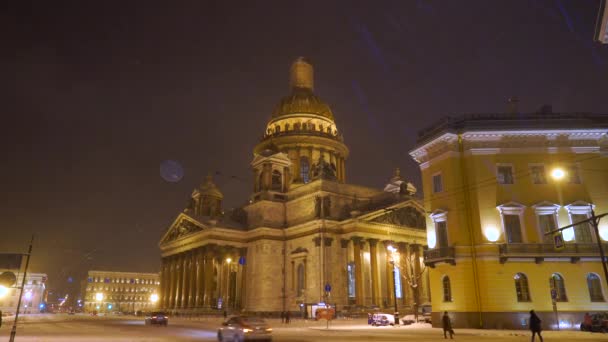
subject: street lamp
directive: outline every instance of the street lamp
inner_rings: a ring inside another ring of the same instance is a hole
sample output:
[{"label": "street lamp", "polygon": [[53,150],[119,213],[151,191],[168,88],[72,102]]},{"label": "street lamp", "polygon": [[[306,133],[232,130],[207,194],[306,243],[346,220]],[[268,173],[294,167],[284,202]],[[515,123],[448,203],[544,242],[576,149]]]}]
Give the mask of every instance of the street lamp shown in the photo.
[{"label": "street lamp", "polygon": [[8,294],[9,290],[6,286],[2,285],[0,285],[0,298],[2,298]]},{"label": "street lamp", "polygon": [[395,326],[399,325],[399,316],[397,300],[397,295],[396,266],[396,262],[395,262],[397,258],[396,253],[397,255],[397,249],[391,245],[390,244],[387,248],[390,253],[390,261],[389,261],[392,266],[393,285],[394,293],[394,322]]},{"label": "street lamp", "polygon": [[551,177],[556,180],[560,180],[564,178],[566,174],[564,170],[561,168],[554,168],[551,172]]},{"label": "street lamp", "polygon": [[154,293],[150,295],[150,301],[154,304],[156,304],[159,298],[158,294]]},{"label": "street lamp", "polygon": [[103,301],[104,297],[103,293],[99,292],[95,294],[95,298],[97,302],[98,303],[96,308],[100,311],[101,303]]}]

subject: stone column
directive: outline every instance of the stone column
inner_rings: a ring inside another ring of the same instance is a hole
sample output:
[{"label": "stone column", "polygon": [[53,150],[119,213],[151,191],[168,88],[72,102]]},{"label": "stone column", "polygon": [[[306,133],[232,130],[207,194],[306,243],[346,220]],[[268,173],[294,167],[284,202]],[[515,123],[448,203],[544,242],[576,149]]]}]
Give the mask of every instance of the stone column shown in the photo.
[{"label": "stone column", "polygon": [[408,304],[408,300],[412,297],[411,288],[408,283],[407,275],[409,259],[409,256],[407,252],[408,248],[408,243],[399,242],[397,245],[401,260],[400,264],[401,280],[401,291],[402,293],[401,304],[406,305]]},{"label": "stone column", "polygon": [[420,304],[421,297],[420,278],[418,278],[420,275],[421,269],[419,260],[420,256],[420,249],[421,245],[417,244],[410,244],[410,252],[413,256],[411,254],[410,259],[413,264],[413,268],[412,283],[419,285],[413,288],[413,302],[414,306],[413,306],[415,313]]},{"label": "stone column", "polygon": [[377,245],[378,239],[367,239],[370,247],[370,260],[371,280],[372,282],[371,287],[372,303],[376,305],[381,304],[379,297],[379,281],[378,277],[379,275],[377,253]]},{"label": "stone column", "polygon": [[343,158],[342,157],[340,161],[341,167],[341,171],[342,169],[341,175],[342,179],[341,179],[345,184],[346,180],[345,163],[345,159]]},{"label": "stone column", "polygon": [[354,250],[355,275],[355,301],[357,305],[364,305],[363,281],[362,264],[363,266],[361,255],[361,245],[364,238],[358,237],[352,237]]},{"label": "stone column", "polygon": [[214,253],[213,249],[208,248],[205,254],[204,259],[204,275],[205,273],[204,282],[204,294],[203,303],[204,307],[209,308],[212,304],[211,302],[213,294],[213,287],[214,271],[213,267]]},{"label": "stone column", "polygon": [[196,270],[197,268],[196,275],[196,302],[195,307],[203,307],[204,289],[204,248],[197,249],[196,266]]},{"label": "stone column", "polygon": [[[236,303],[238,308],[243,308],[246,301],[246,262],[247,248],[243,247],[238,249],[239,253],[239,263],[240,269],[238,289],[237,297],[237,301]],[[241,258],[243,258],[244,263],[240,263]]]},{"label": "stone column", "polygon": [[392,246],[393,242],[389,240],[383,242],[384,247],[387,252],[386,255],[386,269],[385,271],[387,275],[386,289],[387,293],[387,305],[392,306],[394,303],[395,298],[394,295],[394,286],[393,269],[393,265],[390,263],[391,257],[388,252],[388,246]]},{"label": "stone column", "polygon": [[182,271],[183,275],[182,282],[182,296],[180,308],[187,308],[189,301],[189,287],[190,271],[189,273],[190,267],[190,256],[189,252],[185,252],[183,256]]},{"label": "stone column", "polygon": [[190,274],[189,276],[190,280],[189,289],[189,297],[188,308],[194,308],[196,304],[196,287],[197,273],[197,269],[196,250],[192,250],[190,256],[190,266],[189,270]]},{"label": "stone column", "polygon": [[166,284],[165,278],[167,274],[165,259],[161,257],[161,270],[159,280],[160,278],[160,287],[159,292],[160,299],[158,304],[160,309],[164,309],[166,307],[165,303],[166,293],[165,293],[167,282]]},{"label": "stone column", "polygon": [[271,188],[272,178],[272,164],[268,163],[264,163],[262,166],[263,169],[262,174],[262,182],[263,182],[261,191],[262,190],[268,190]]},{"label": "stone column", "polygon": [[176,273],[175,292],[174,290],[175,295],[175,299],[174,308],[176,309],[181,308],[182,291],[183,275],[183,256],[184,255],[180,254],[176,256]]}]

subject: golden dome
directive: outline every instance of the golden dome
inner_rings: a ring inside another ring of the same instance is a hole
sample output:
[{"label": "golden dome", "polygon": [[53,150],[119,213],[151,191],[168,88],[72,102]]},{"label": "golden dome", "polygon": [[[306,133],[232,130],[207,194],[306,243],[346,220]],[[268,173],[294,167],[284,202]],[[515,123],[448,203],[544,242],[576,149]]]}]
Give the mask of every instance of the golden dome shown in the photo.
[{"label": "golden dome", "polygon": [[272,117],[274,119],[283,116],[293,114],[313,114],[322,116],[334,121],[333,114],[329,106],[312,93],[312,89],[302,88],[293,88],[292,94],[283,98],[273,112]]},{"label": "golden dome", "polygon": [[312,64],[303,57],[299,57],[293,63],[290,70],[290,83],[292,91],[290,95],[283,98],[272,114],[273,119],[283,116],[293,114],[312,114],[322,116],[334,121],[333,115],[328,105],[315,96],[313,92],[314,86],[314,72]]}]

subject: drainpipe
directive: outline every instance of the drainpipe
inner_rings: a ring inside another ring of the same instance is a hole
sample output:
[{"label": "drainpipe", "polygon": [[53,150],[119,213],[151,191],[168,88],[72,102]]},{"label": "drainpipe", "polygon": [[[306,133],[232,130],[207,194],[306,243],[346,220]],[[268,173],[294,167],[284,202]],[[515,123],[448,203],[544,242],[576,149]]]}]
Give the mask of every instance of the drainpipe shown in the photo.
[{"label": "drainpipe", "polygon": [[477,260],[473,228],[472,219],[472,213],[470,199],[468,179],[466,171],[465,158],[462,134],[458,134],[458,144],[460,156],[460,160],[461,174],[464,190],[465,214],[469,236],[470,250],[472,260],[473,282],[474,280],[475,297],[479,318],[479,328],[483,328],[482,306],[481,304]]}]

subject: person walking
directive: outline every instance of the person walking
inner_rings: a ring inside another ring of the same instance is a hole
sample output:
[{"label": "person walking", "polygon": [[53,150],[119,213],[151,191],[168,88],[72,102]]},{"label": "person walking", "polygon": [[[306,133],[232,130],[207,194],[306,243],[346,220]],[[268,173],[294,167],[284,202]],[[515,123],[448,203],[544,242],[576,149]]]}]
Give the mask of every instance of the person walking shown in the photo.
[{"label": "person walking", "polygon": [[282,311],[280,315],[281,321],[281,323],[285,323],[285,311]]},{"label": "person walking", "polygon": [[286,311],[285,316],[285,322],[286,324],[290,324],[290,311]]},{"label": "person walking", "polygon": [[444,339],[447,339],[447,333],[451,334],[450,335],[450,339],[453,339],[454,332],[451,325],[451,320],[449,316],[447,311],[445,311],[443,316],[442,319],[442,323],[444,335]]},{"label": "person walking", "polygon": [[531,342],[534,342],[535,338],[535,335],[538,334],[540,341],[543,342],[543,338],[541,334],[541,321],[534,311],[535,310],[530,310],[530,317],[529,321],[530,329],[532,333],[531,340]]}]

